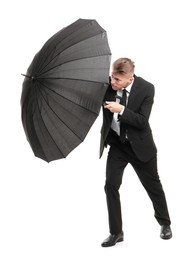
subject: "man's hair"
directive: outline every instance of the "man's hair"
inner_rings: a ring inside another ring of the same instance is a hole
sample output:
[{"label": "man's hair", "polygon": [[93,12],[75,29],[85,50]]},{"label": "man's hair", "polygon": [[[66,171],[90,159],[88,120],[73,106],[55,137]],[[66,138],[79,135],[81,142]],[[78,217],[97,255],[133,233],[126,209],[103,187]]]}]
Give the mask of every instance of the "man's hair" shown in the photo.
[{"label": "man's hair", "polygon": [[134,75],[134,70],[135,66],[133,61],[131,59],[127,58],[120,58],[116,60],[113,64],[113,73],[117,73],[123,75]]}]

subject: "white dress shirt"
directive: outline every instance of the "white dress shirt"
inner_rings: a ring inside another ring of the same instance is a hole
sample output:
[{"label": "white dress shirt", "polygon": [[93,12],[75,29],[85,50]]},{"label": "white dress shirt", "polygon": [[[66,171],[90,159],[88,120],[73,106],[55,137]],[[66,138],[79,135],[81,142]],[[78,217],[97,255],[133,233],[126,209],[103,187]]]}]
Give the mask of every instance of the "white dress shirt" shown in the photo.
[{"label": "white dress shirt", "polygon": [[[118,120],[118,114],[121,115],[125,112],[124,111],[125,107],[123,107],[122,111],[119,113],[114,113],[112,122],[111,126],[112,130],[114,130],[119,136],[120,134],[120,122]],[[125,88],[126,90],[126,104],[127,106],[129,96],[131,89],[131,88],[133,84],[134,80],[133,79],[132,83]],[[123,91],[122,91],[124,88],[120,90],[117,90],[117,95],[120,96],[120,98],[118,98],[116,98],[116,102],[119,103],[120,103],[120,100],[121,97],[122,99],[122,97]]]}]

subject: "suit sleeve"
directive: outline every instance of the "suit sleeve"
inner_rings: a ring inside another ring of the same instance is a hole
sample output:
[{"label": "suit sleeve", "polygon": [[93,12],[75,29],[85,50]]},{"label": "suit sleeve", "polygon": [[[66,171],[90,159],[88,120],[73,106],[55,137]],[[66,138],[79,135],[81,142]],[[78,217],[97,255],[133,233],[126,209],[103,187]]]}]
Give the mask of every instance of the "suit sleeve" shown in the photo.
[{"label": "suit sleeve", "polygon": [[130,125],[139,129],[145,128],[148,123],[154,99],[154,86],[152,85],[151,84],[149,88],[148,86],[148,90],[144,97],[144,98],[139,106],[138,110],[139,111],[135,112],[130,109],[126,107],[121,117],[120,118],[120,122],[123,123]]}]

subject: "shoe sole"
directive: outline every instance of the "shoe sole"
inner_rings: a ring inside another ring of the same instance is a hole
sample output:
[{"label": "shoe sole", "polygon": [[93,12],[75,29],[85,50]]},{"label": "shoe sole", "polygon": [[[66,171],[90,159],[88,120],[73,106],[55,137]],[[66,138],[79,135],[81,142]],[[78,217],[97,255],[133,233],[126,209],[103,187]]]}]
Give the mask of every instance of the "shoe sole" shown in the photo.
[{"label": "shoe sole", "polygon": [[167,240],[172,238],[172,235],[168,235],[170,236],[163,237],[161,236],[162,239]]}]

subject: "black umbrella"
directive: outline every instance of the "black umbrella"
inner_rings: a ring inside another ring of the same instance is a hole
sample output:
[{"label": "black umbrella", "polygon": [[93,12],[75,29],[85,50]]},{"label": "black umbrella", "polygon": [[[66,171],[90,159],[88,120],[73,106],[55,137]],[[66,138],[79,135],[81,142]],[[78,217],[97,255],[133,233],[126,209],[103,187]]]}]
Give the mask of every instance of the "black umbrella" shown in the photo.
[{"label": "black umbrella", "polygon": [[65,157],[76,147],[83,141],[89,130],[99,114],[103,98],[109,81],[110,53],[106,32],[95,20],[80,19],[59,31],[48,40],[34,58],[24,78],[21,100],[22,114],[22,122],[28,140],[35,155],[36,156],[48,162]]}]

